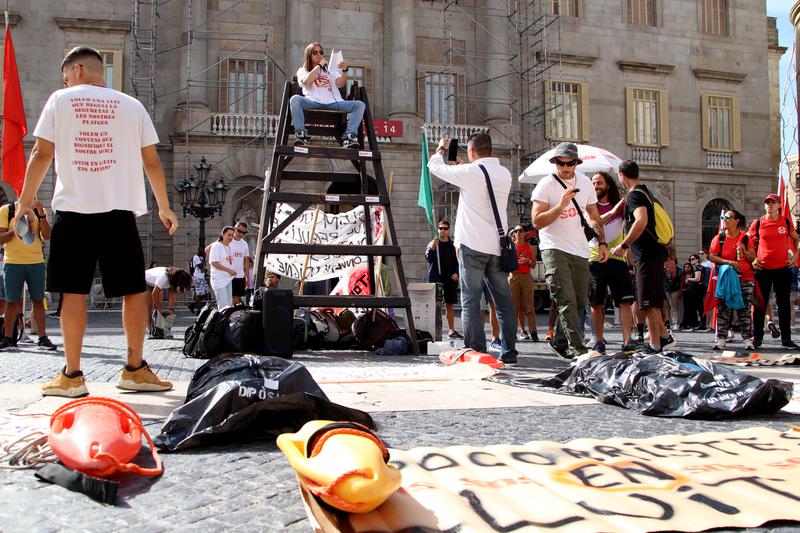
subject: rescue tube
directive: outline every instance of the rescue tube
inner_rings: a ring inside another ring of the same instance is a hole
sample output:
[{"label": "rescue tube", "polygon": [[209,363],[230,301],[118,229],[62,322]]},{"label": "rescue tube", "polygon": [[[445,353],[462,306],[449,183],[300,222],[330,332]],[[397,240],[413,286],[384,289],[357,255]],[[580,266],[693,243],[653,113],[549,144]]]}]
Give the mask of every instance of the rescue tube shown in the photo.
[{"label": "rescue tube", "polygon": [[[143,426],[138,414],[126,404],[109,398],[97,397],[88,397],[72,401],[64,405],[54,412],[50,420],[50,430],[48,441],[51,448],[65,466],[91,476],[105,478],[120,473],[133,473],[144,476],[155,476],[163,473],[163,466],[151,438]],[[129,462],[140,452],[142,445],[142,434],[146,438],[156,464],[155,468],[145,468]]]},{"label": "rescue tube", "polygon": [[502,367],[503,363],[491,355],[468,348],[462,348],[444,351],[439,354],[439,358],[441,362],[447,365],[452,365],[465,362],[471,362],[483,364],[496,369]]},{"label": "rescue tube", "polygon": [[277,444],[295,470],[299,481],[304,488],[336,509],[352,513],[367,513],[379,506],[401,486],[401,472],[388,463],[390,454],[380,438],[366,427],[352,422],[337,422],[322,420],[308,421],[297,433],[284,433],[277,437]]}]

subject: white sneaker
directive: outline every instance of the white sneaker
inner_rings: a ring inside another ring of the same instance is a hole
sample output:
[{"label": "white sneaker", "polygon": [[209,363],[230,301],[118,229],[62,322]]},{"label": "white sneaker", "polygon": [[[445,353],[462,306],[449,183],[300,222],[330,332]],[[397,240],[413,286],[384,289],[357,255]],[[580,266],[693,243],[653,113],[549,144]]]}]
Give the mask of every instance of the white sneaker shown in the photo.
[{"label": "white sneaker", "polygon": [[676,324],[672,325],[671,329],[673,332],[677,332],[680,331],[680,326],[679,324]]},{"label": "white sneaker", "polygon": [[726,340],[722,338],[717,338],[715,343],[713,347],[713,350],[725,350],[727,346]]},{"label": "white sneaker", "polygon": [[749,350],[751,351],[755,349],[753,340],[749,338],[743,340],[745,350]]},{"label": "white sneaker", "polygon": [[733,341],[735,336],[733,330],[729,330],[727,334],[726,341]]}]

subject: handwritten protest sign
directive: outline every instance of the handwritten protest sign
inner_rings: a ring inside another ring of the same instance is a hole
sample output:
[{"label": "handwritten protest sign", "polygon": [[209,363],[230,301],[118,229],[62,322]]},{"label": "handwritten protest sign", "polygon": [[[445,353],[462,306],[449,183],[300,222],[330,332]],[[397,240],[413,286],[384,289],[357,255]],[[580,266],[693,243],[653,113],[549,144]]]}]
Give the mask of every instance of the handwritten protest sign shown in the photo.
[{"label": "handwritten protest sign", "polygon": [[644,439],[580,439],[565,443],[540,441],[519,445],[501,445],[482,447],[415,448],[407,451],[391,450],[391,462],[403,472],[403,487],[378,509],[363,515],[336,513],[322,509],[304,495],[312,523],[324,530],[363,531],[435,530],[458,531],[513,531],[546,530],[569,532],[604,531],[695,531],[718,527],[753,527],[774,519],[800,520],[800,431],[779,432],[762,426],[728,433],[705,433],[687,436],[667,435]]},{"label": "handwritten protest sign", "polygon": [[[352,210],[338,214],[320,213],[312,233],[314,210],[307,210],[273,241],[279,243],[345,245],[366,245],[366,236],[364,220],[364,206],[359,206]],[[315,281],[335,278],[358,266],[367,264],[367,258],[363,256],[337,255],[313,255],[310,259],[306,275],[306,281]],[[267,258],[266,265],[267,269],[284,277],[295,279],[301,279],[306,254],[270,254]],[[371,206],[371,223],[374,243],[382,230],[383,211],[381,206]],[[276,211],[273,227],[278,225],[296,210],[287,204],[278,204]]]}]

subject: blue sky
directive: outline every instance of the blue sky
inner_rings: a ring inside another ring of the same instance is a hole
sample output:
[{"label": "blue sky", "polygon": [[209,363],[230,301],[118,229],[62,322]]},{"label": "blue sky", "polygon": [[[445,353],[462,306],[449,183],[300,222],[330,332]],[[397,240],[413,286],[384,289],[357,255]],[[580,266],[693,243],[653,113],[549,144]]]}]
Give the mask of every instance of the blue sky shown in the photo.
[{"label": "blue sky", "polygon": [[[785,91],[788,83],[794,83],[794,75],[787,76],[787,70],[790,60],[791,49],[794,36],[794,30],[789,17],[789,12],[794,0],[767,0],[767,15],[776,17],[780,44],[788,48],[781,60],[780,67],[780,79],[781,85],[780,98],[783,105]],[[791,137],[795,134],[796,113],[791,110],[783,110],[784,119],[792,122],[784,124],[784,152],[797,153],[797,141]],[[791,105],[792,96],[787,96],[787,104]]]}]

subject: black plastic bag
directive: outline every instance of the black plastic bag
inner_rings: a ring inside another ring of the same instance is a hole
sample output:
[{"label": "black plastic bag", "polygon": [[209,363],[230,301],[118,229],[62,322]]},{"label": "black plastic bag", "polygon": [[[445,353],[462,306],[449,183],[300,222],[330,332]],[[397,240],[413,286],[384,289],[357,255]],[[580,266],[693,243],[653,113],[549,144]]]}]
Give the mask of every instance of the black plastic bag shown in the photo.
[{"label": "black plastic bag", "polygon": [[185,403],[171,413],[154,442],[162,451],[175,451],[201,445],[233,443],[274,438],[281,433],[298,431],[307,421],[318,419],[357,422],[374,429],[374,422],[367,413],[330,402],[303,365],[277,357],[235,354],[227,354],[210,360],[196,371],[189,386]]},{"label": "black plastic bag", "polygon": [[558,392],[570,394],[591,395],[599,401],[639,411],[644,415],[704,419],[718,419],[734,416],[768,414],[776,412],[789,403],[793,384],[773,379],[763,380],[714,362],[695,358],[683,352],[667,352],[653,355],[637,354],[632,356],[616,355],[593,357],[550,378],[539,381],[540,385],[558,388]]}]

